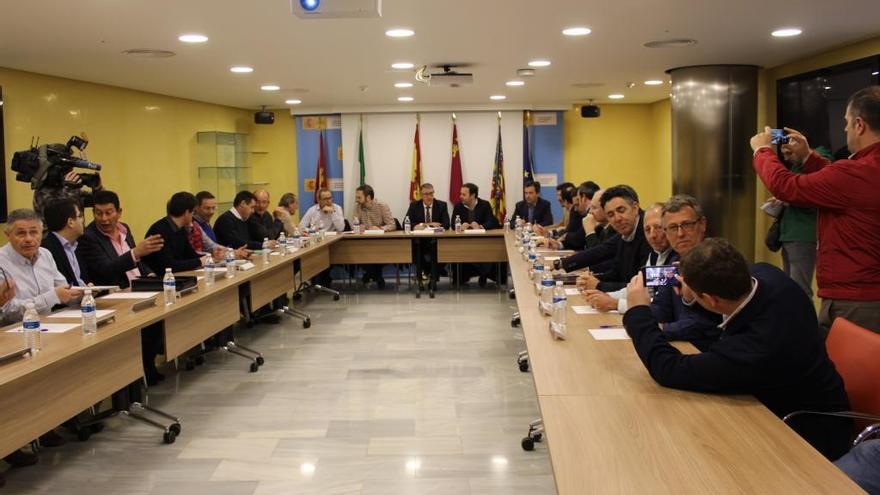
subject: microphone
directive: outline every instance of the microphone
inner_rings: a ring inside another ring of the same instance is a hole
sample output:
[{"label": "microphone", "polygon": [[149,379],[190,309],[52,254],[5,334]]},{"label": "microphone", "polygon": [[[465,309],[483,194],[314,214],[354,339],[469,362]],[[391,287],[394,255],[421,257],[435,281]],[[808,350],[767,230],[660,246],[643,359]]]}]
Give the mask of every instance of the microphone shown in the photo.
[{"label": "microphone", "polygon": [[69,158],[64,160],[74,167],[87,169],[96,171],[100,171],[103,167],[99,164],[82,159],[76,158]]}]

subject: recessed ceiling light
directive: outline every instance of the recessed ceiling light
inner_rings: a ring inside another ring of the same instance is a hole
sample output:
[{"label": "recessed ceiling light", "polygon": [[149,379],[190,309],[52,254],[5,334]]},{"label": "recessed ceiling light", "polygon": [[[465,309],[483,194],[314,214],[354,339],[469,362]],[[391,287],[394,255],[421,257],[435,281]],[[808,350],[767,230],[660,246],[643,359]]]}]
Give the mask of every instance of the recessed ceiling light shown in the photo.
[{"label": "recessed ceiling light", "polygon": [[664,81],[660,80],[647,80],[643,82],[645,85],[652,86],[662,85]]},{"label": "recessed ceiling light", "polygon": [[551,63],[551,62],[547,60],[542,60],[538,59],[540,60],[533,60],[529,62],[528,63],[529,66],[534,67],[546,67],[552,64]]},{"label": "recessed ceiling light", "polygon": [[802,34],[802,30],[798,28],[783,28],[775,30],[771,33],[773,37],[790,37],[797,36]]},{"label": "recessed ceiling light", "polygon": [[413,86],[413,84],[409,82],[397,82],[399,83],[395,83],[394,86],[396,88],[409,88]]},{"label": "recessed ceiling light", "polygon": [[204,35],[198,34],[183,34],[178,37],[179,41],[187,43],[202,43],[208,41],[208,37]]},{"label": "recessed ceiling light", "polygon": [[414,65],[413,63],[405,62],[398,62],[391,65],[392,69],[403,70],[411,69],[415,66]]},{"label": "recessed ceiling light", "polygon": [[489,99],[497,101],[501,100],[505,100],[507,96],[503,95],[493,95],[489,97],[491,98]]},{"label": "recessed ceiling light", "polygon": [[402,96],[397,98],[397,100],[401,102],[410,102],[414,101],[414,98],[409,96]]},{"label": "recessed ceiling light", "polygon": [[870,74],[874,76],[880,75],[880,71],[875,71]]},{"label": "recessed ceiling light", "polygon": [[280,90],[280,86],[272,84],[266,84],[268,85],[263,85],[259,88],[264,91],[276,91]]},{"label": "recessed ceiling light", "polygon": [[299,99],[287,99],[289,100],[285,100],[285,104],[292,105],[297,105],[302,103],[303,102]]},{"label": "recessed ceiling light", "polygon": [[229,69],[229,71],[235,73],[251,73],[255,70],[252,67],[248,66],[234,66]]},{"label": "recessed ceiling light", "polygon": [[413,30],[405,28],[396,28],[394,29],[390,29],[385,32],[385,35],[392,38],[404,38],[413,36],[415,33]]},{"label": "recessed ceiling light", "polygon": [[608,95],[608,98],[611,99],[623,99],[624,97],[624,95],[623,94],[615,93],[616,94],[612,94]]},{"label": "recessed ceiling light", "polygon": [[510,87],[517,87],[525,85],[524,81],[516,80],[506,81],[506,85]]},{"label": "recessed ceiling light", "polygon": [[570,27],[563,30],[562,33],[567,36],[583,36],[587,35],[591,33],[591,29],[584,27]]}]

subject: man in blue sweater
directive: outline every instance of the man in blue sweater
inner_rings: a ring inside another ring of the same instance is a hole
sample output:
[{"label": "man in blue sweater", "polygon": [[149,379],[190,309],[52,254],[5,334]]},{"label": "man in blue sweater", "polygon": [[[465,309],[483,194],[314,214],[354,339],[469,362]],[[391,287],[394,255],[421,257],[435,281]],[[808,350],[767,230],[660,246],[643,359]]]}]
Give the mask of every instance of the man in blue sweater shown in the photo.
[{"label": "man in blue sweater", "polygon": [[[692,248],[680,260],[680,279],[682,294],[722,317],[720,336],[698,354],[684,355],[666,339],[650,309],[650,301],[640,274],[633,278],[627,289],[628,309],[623,321],[637,353],[652,377],[662,386],[692,391],[726,394],[752,394],[779,418],[797,410],[844,411],[850,408],[842,380],[827,354],[812,302],[795,282],[776,267],[764,263],[749,266],[744,258],[726,239],[710,238]],[[804,415],[792,419],[788,425],[831,461],[847,452],[853,425],[850,419]]]}]

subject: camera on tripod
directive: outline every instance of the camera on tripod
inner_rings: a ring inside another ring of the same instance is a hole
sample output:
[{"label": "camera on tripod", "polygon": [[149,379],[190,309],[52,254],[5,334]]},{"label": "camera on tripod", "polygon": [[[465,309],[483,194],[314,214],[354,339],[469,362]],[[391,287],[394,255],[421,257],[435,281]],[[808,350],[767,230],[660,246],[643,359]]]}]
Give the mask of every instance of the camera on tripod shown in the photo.
[{"label": "camera on tripod", "polygon": [[[52,188],[88,186],[93,189],[100,187],[101,181],[99,174],[80,174],[81,184],[65,183],[65,177],[75,168],[79,168],[100,171],[101,165],[88,161],[85,157],[84,151],[88,144],[87,136],[72,136],[66,144],[57,143],[41,145],[32,143],[30,150],[15,152],[12,159],[11,169],[17,173],[16,180],[23,182],[30,182],[33,190],[47,187]],[[78,151],[79,156],[74,155],[74,150]]]}]

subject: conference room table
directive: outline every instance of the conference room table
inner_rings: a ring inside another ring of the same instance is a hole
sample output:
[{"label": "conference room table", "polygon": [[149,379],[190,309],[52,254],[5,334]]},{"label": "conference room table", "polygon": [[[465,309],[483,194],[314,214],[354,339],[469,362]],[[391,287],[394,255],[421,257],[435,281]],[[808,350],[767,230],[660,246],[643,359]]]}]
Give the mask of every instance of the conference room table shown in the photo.
[{"label": "conference room table", "polygon": [[[620,314],[576,314],[574,306],[589,306],[581,295],[568,295],[566,340],[555,340],[548,329],[549,318],[540,314],[536,289],[512,233],[506,234],[506,246],[523,332],[557,488],[559,495],[595,493],[751,493],[835,493],[863,493],[851,480],[753,397],[695,393],[660,387],[649,375],[629,340],[595,340],[588,330],[622,326]],[[676,347],[686,353],[699,352],[689,344],[677,342]]]}]

